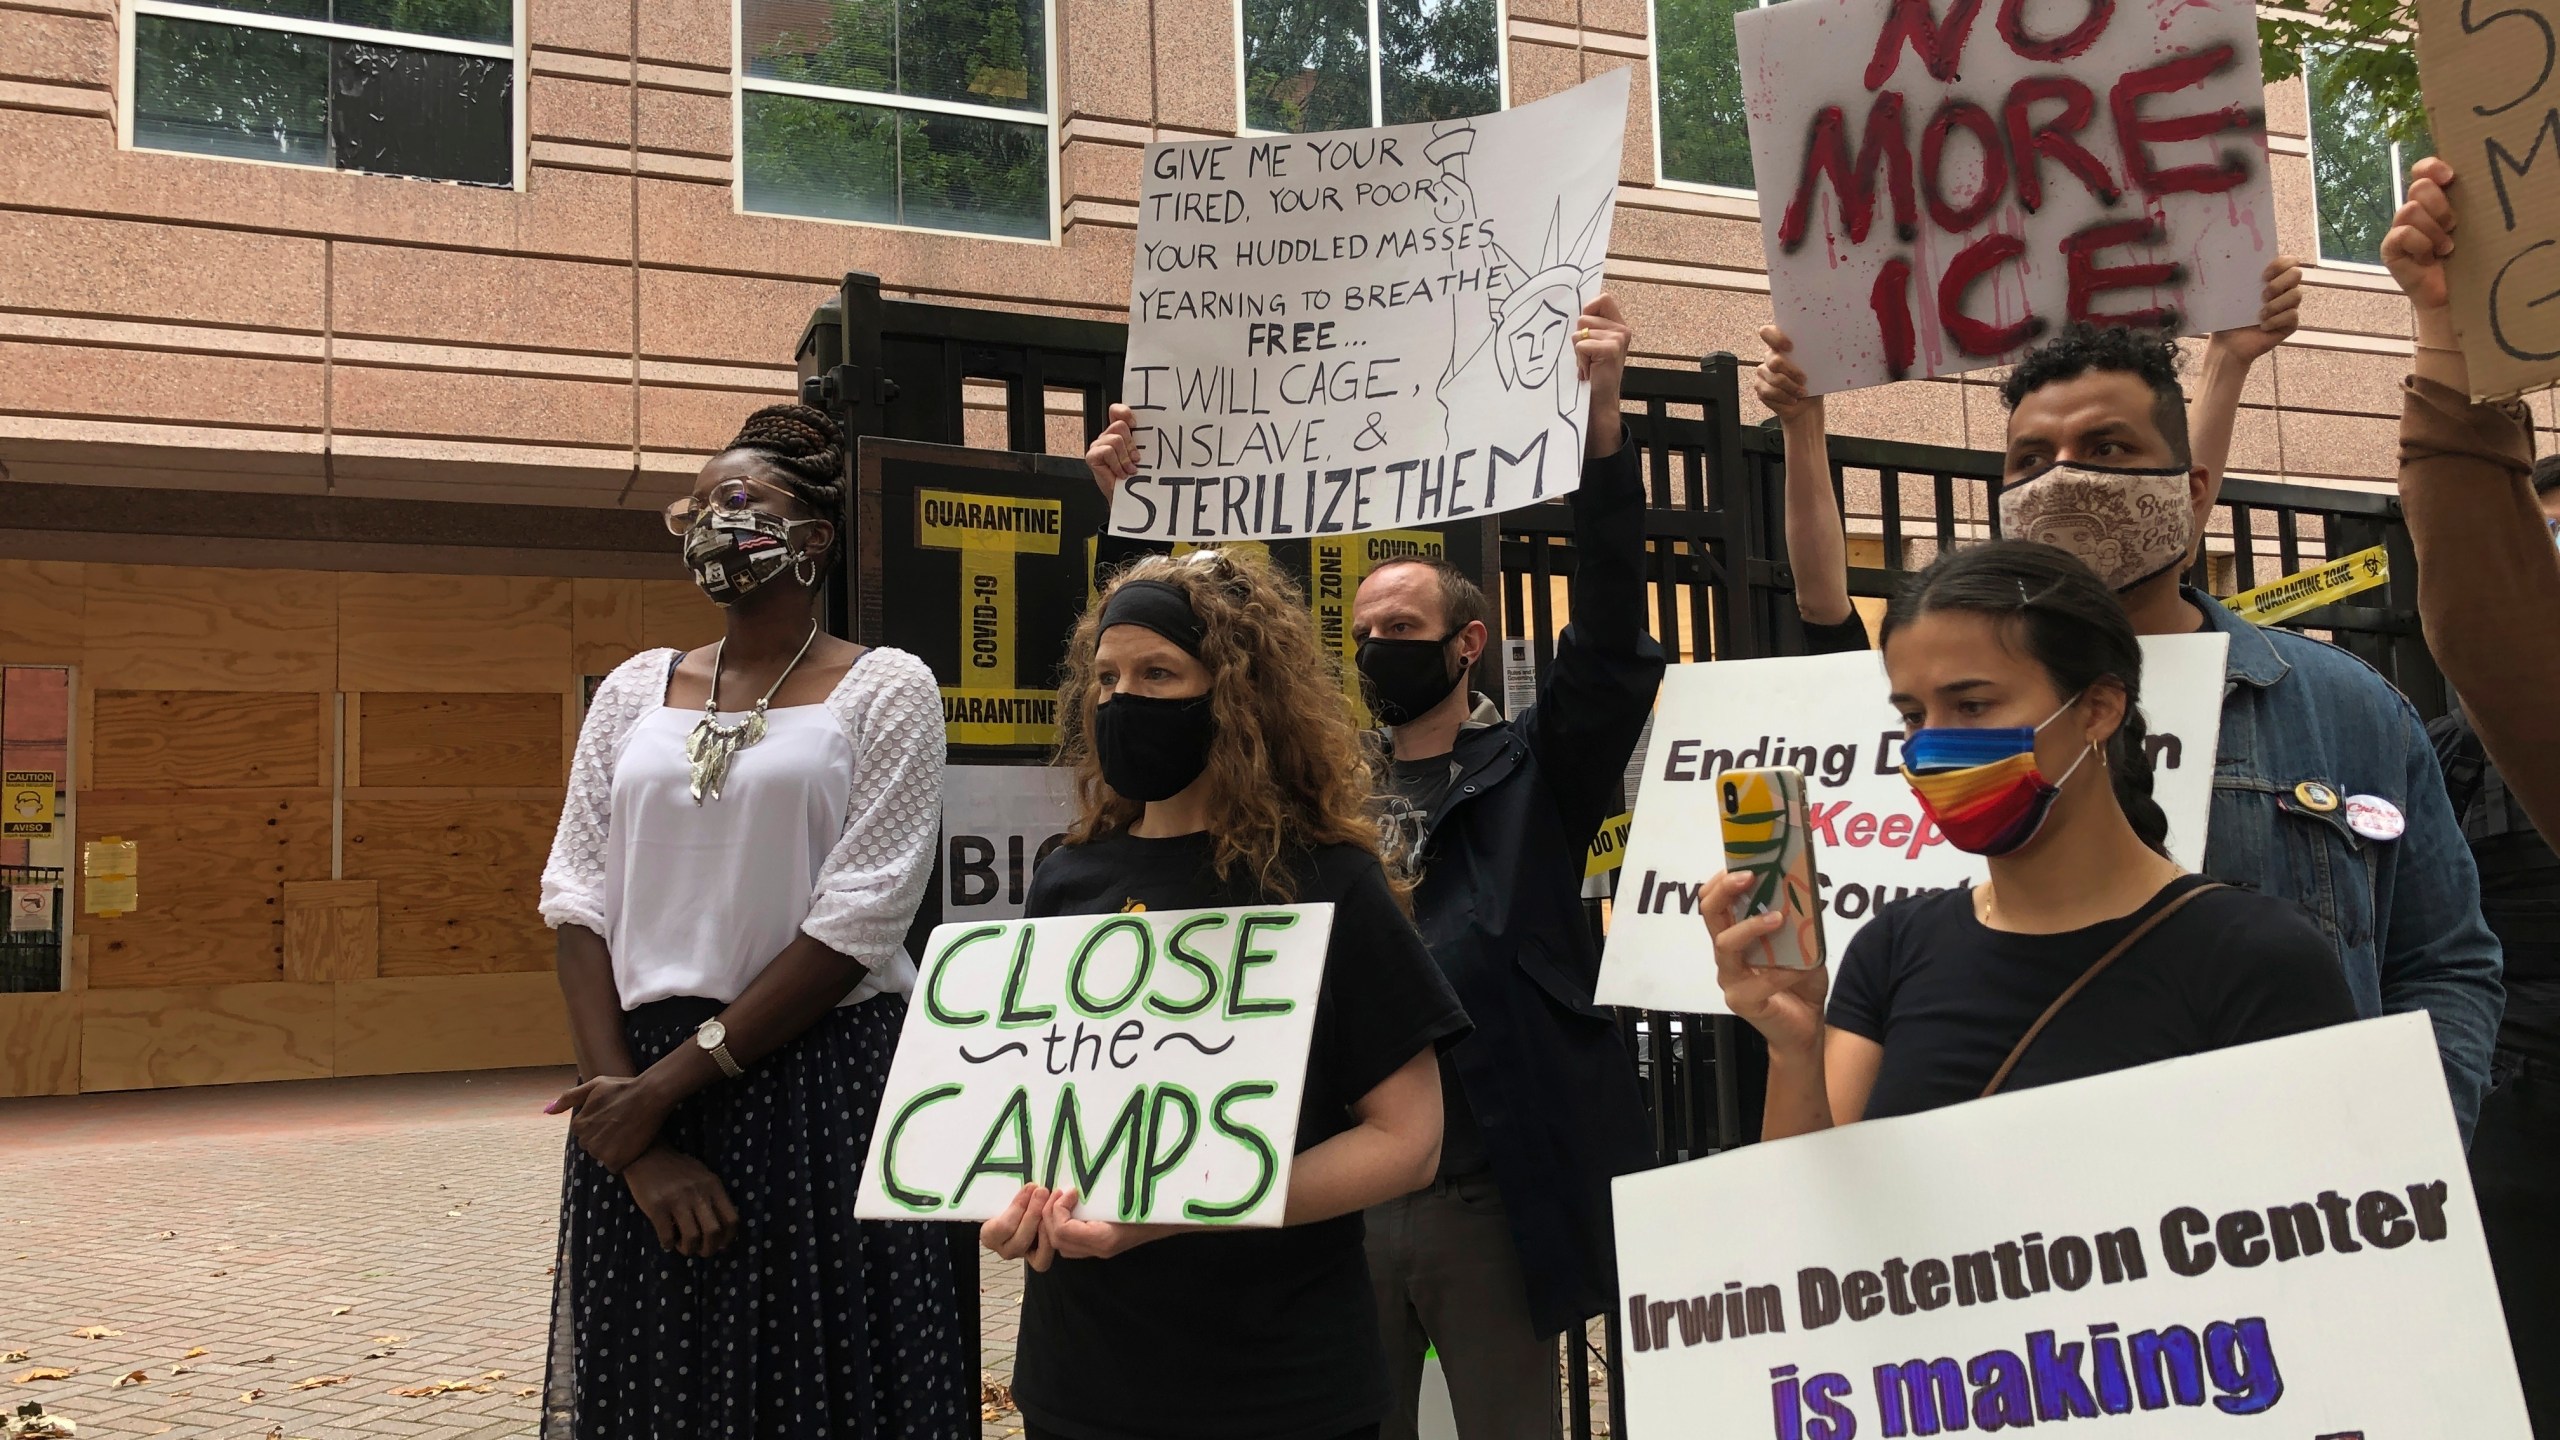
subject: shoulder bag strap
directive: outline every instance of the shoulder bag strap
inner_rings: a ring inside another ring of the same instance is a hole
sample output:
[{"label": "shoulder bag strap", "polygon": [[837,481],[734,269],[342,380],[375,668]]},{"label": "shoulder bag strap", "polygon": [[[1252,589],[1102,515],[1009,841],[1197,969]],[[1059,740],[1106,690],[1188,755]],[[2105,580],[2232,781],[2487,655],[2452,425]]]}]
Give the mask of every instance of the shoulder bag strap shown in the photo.
[{"label": "shoulder bag strap", "polygon": [[2188,903],[2206,892],[2228,887],[2219,881],[2197,886],[2169,902],[2102,955],[2044,1010],[2013,1048],[1980,1094],[1987,1098],[2001,1088],[2029,1048],[2058,1013],[2117,960]]}]

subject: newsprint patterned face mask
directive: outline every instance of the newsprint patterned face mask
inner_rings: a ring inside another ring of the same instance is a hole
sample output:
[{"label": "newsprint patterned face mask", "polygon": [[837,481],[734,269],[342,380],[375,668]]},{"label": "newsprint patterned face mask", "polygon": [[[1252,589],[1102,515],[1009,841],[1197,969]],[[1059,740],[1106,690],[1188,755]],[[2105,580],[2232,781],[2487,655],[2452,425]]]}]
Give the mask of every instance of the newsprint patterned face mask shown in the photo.
[{"label": "newsprint patterned face mask", "polygon": [[2193,539],[2193,516],[2189,498],[2188,469],[2120,470],[2059,463],[2003,491],[2000,498],[2001,529],[2005,538],[2031,540],[2055,546],[2077,557],[2112,589],[2122,592],[2185,562]]}]

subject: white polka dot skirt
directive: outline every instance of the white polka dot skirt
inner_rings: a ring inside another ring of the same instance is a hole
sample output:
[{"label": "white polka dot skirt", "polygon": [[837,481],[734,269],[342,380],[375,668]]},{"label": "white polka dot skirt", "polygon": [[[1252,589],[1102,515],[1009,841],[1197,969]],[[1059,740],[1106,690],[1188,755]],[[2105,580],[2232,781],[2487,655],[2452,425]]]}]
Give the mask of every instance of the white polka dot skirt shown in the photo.
[{"label": "white polka dot skirt", "polygon": [[[740,1235],[720,1255],[694,1260],[664,1249],[623,1182],[568,1142],[543,1440],[945,1440],[961,1432],[973,1398],[976,1338],[960,1329],[952,1247],[938,1225],[855,1221],[851,1213],[877,1107],[906,1006],[901,996],[882,996],[831,1014],[739,1079],[717,1083],[679,1105],[661,1133],[673,1147],[701,1161],[721,1180],[741,1218]],[[634,1059],[644,1067],[670,1051],[721,1006],[684,997],[646,1005],[624,1017]]]}]

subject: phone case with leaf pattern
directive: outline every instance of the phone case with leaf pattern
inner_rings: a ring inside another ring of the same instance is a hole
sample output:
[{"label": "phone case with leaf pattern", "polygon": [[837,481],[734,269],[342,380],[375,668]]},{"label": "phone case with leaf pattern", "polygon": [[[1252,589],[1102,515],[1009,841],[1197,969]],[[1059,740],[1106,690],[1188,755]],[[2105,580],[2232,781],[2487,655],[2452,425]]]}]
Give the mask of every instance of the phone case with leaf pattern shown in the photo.
[{"label": "phone case with leaf pattern", "polygon": [[1734,909],[1737,921],[1782,909],[1788,921],[1753,947],[1749,963],[1777,968],[1813,969],[1825,961],[1812,841],[1806,818],[1805,781],[1801,772],[1792,768],[1727,771],[1716,780],[1727,871],[1752,875],[1752,883]]}]

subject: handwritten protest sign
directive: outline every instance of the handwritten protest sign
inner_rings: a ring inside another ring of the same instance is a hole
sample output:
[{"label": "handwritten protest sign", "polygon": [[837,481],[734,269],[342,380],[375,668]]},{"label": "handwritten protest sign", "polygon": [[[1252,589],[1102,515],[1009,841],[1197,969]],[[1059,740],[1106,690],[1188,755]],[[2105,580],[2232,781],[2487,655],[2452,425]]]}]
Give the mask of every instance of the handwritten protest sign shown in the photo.
[{"label": "handwritten protest sign", "polygon": [[2261,273],[2277,242],[2253,8],[2233,3],[2134,5],[2085,0],[1796,0],[1736,14],[1739,57],[1774,308],[1816,393],[1999,364],[2070,318],[2201,331],[2252,322],[2260,307]]},{"label": "handwritten protest sign", "polygon": [[1846,1440],[2100,1421],[2097,1437],[2359,1436],[2523,1440],[2530,1434],[2468,1175],[2428,1021],[2402,1015],[1737,1150],[1614,1182],[1628,1430],[1635,1440],[1774,1433],[1778,1440]]},{"label": "handwritten protest sign", "polygon": [[[1946,843],[1899,772],[1901,733],[1879,656],[1861,653],[1676,665],[1667,673],[1656,709],[1596,997],[1602,1004],[1705,1013],[1726,1012],[1699,909],[1699,894],[1722,869],[1723,845],[1713,779],[1726,770],[1791,766],[1805,773],[1825,942],[1833,962],[1881,905],[1923,891],[1971,885],[1989,874],[1985,860]],[[2154,795],[2169,817],[2171,856],[2190,870],[2201,868],[2216,756],[2228,637],[2207,634],[2143,638],[2143,706],[2155,771]]]},{"label": "handwritten protest sign", "polygon": [[855,1207],[858,1218],[982,1220],[999,1213],[1025,1182],[1079,1190],[1078,1216],[1140,1223],[1275,1226],[1282,1220],[1309,1042],[1333,916],[1330,904],[1069,917],[941,926],[933,933],[894,1056]]},{"label": "handwritten protest sign", "polygon": [[1623,138],[1628,78],[1622,69],[1557,96],[1481,118],[1316,134],[1152,144],[1146,148],[1125,384],[1144,470],[1117,487],[1110,526],[1117,533],[1177,541],[1308,536],[1435,525],[1556,497],[1579,486],[1588,395],[1572,346],[1578,315],[1600,288]]},{"label": "handwritten protest sign", "polygon": [[2467,0],[2418,0],[2418,55],[2429,126],[2437,151],[2455,167],[2456,182],[2450,193],[2457,219],[2457,246],[2447,265],[2450,304],[2475,399],[2505,398],[2560,379],[2560,253],[2560,0],[2502,0],[2496,7],[2474,6]]}]

